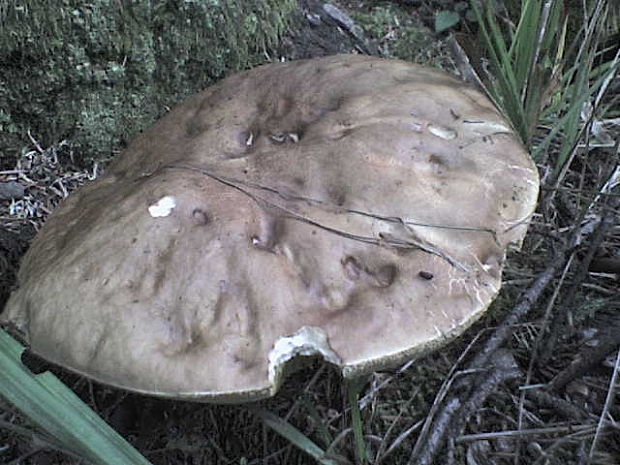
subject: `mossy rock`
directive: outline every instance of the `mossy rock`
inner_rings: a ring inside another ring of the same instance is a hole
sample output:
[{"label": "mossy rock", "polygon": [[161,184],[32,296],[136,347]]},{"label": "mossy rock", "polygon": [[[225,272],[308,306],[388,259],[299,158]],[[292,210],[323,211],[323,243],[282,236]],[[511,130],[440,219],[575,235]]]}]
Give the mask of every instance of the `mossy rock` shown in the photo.
[{"label": "mossy rock", "polygon": [[49,0],[25,3],[9,0],[0,10],[0,22],[3,26],[0,42],[0,150],[11,157],[28,141],[28,131],[44,145],[68,139],[81,159],[95,159],[109,154],[164,113],[170,105],[208,86],[225,75],[264,62],[266,52],[274,48],[285,31],[296,5],[296,0],[156,0],[149,2],[114,0],[96,0],[89,2],[74,0]]}]

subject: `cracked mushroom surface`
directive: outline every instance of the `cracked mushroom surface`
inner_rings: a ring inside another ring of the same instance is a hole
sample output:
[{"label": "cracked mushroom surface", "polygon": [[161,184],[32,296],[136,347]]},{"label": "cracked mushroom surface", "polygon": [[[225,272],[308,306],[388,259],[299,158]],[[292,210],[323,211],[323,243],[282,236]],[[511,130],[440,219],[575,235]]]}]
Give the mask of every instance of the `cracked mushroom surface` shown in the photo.
[{"label": "cracked mushroom surface", "polygon": [[277,392],[286,362],[299,355],[318,355],[339,367],[346,378],[394,364],[433,349],[465,330],[488,306],[498,292],[507,245],[520,244],[536,204],[539,183],[536,168],[511,127],[484,95],[444,72],[401,61],[346,55],[263,66],[231,77],[178,105],[156,124],[141,134],[99,179],[75,192],[51,215],[24,258],[15,290],[0,318],[22,333],[34,352],[69,369],[113,386],[156,395],[217,402],[237,402],[267,397]]}]

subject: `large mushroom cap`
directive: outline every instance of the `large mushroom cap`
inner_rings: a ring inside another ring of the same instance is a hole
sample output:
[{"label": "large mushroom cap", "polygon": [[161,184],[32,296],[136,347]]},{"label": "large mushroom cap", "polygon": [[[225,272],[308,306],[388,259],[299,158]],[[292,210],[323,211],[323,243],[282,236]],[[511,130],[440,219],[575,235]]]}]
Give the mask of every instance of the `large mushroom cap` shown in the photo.
[{"label": "large mushroom cap", "polygon": [[222,402],[268,397],[278,389],[283,365],[296,355],[320,355],[341,368],[344,376],[353,376],[399,362],[458,335],[484,311],[499,290],[507,245],[521,242],[537,199],[538,180],[536,168],[506,121],[484,95],[443,72],[400,61],[350,55],[263,66],[232,77],[182,103],[133,142],[100,179],[74,193],[50,217],[23,260],[18,287],[1,318],[23,332],[35,353],[70,369],[115,386],[150,394]]}]

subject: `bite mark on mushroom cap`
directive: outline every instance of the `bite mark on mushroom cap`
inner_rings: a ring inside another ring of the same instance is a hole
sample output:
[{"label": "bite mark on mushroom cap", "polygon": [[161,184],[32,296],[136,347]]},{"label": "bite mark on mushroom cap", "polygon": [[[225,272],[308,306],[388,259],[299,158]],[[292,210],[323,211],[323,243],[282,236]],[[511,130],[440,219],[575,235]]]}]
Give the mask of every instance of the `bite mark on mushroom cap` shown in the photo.
[{"label": "bite mark on mushroom cap", "polygon": [[269,379],[275,395],[276,387],[280,385],[283,370],[286,364],[292,359],[299,356],[308,356],[319,355],[325,360],[335,365],[340,366],[342,362],[337,354],[330,347],[326,333],[320,327],[314,327],[304,326],[294,334],[290,336],[283,336],[276,341],[273,348],[269,353]]},{"label": "bite mark on mushroom cap", "polygon": [[538,183],[536,168],[508,125],[485,96],[443,72],[400,61],[350,55],[264,66],[233,76],[182,103],[134,141],[101,178],[70,196],[49,218],[23,260],[18,286],[0,319],[22,330],[36,354],[98,380],[134,391],[181,398],[221,402],[249,400],[271,395],[278,389],[280,366],[295,355],[313,351],[339,366],[345,376],[354,376],[404,361],[408,357],[434,348],[462,332],[483,312],[499,291],[506,247],[521,242],[536,202]]}]

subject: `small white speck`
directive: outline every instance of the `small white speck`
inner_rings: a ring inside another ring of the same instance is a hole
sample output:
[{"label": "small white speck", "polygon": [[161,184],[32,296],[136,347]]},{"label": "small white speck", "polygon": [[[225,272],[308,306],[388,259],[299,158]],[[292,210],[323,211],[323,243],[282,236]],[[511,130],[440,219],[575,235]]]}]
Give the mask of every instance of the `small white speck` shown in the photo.
[{"label": "small white speck", "polygon": [[169,215],[176,205],[176,199],[171,196],[165,196],[156,203],[148,207],[148,210],[151,216],[156,218],[159,217],[165,217]]},{"label": "small white speck", "polygon": [[416,132],[422,132],[422,125],[416,122],[411,122],[410,125],[411,129]]}]

